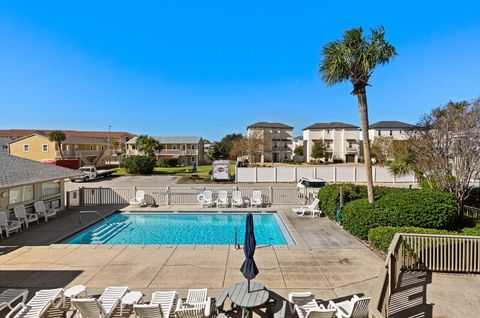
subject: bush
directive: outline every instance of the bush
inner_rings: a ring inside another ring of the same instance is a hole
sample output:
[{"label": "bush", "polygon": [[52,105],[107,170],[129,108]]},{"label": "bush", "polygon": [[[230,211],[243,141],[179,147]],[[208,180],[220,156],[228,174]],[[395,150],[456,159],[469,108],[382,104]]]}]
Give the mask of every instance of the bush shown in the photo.
[{"label": "bush", "polygon": [[130,174],[152,174],[155,167],[156,161],[153,157],[145,156],[131,156],[125,158],[122,162],[121,167],[125,168],[126,172]]},{"label": "bush", "polygon": [[176,158],[166,158],[164,159],[159,159],[157,164],[158,164],[159,167],[176,167],[178,164],[178,159]]},{"label": "bush", "polygon": [[381,226],[369,230],[368,235],[368,241],[374,246],[383,251],[387,251],[393,238],[396,233],[407,233],[426,234],[449,235],[458,235],[458,232],[450,232],[446,230],[431,229],[415,227],[399,227]]},{"label": "bush", "polygon": [[[340,187],[342,187],[344,195],[344,204],[351,201],[364,198],[367,198],[367,187],[363,185],[357,185],[349,183],[344,183],[342,184],[329,184],[321,188],[318,193],[319,203],[319,207],[329,218],[334,219],[336,210],[340,203]],[[388,193],[403,191],[406,191],[406,189],[386,187],[374,187],[374,195],[375,199],[379,199]]]},{"label": "bush", "polygon": [[448,193],[436,191],[424,190],[402,189],[398,189],[385,194],[373,203],[371,204],[365,199],[353,201],[346,204],[343,211],[343,224],[345,229],[362,239],[367,239],[369,230],[381,226],[406,226],[430,228],[438,229],[451,228],[457,219],[457,206],[454,196]]}]

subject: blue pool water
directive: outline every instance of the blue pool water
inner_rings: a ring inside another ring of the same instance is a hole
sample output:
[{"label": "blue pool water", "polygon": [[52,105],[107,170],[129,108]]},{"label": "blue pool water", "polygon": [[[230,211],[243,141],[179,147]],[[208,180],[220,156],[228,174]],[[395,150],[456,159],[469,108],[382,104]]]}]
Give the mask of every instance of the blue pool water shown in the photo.
[{"label": "blue pool water", "polygon": [[[245,228],[246,213],[130,213],[126,212],[112,215],[107,220],[98,223],[69,239],[66,243],[71,244],[233,244],[235,228],[238,243],[243,245]],[[277,213],[253,213],[254,229],[258,245],[283,245],[292,244],[292,240],[282,221]]]}]

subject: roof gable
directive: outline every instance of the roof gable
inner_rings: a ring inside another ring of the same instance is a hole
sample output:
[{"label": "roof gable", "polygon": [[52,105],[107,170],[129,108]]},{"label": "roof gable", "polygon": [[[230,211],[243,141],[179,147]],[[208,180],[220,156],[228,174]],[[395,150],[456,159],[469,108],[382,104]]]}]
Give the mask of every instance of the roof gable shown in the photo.
[{"label": "roof gable", "polygon": [[282,123],[274,122],[258,122],[247,126],[247,129],[252,128],[259,128],[286,129],[292,129],[294,128],[290,126]]},{"label": "roof gable", "polygon": [[351,124],[340,122],[327,122],[323,123],[316,123],[309,126],[303,129],[303,130],[322,129],[357,129],[360,127]]},{"label": "roof gable", "polygon": [[370,129],[392,128],[409,129],[414,127],[415,126],[404,122],[396,121],[379,121],[369,126]]}]

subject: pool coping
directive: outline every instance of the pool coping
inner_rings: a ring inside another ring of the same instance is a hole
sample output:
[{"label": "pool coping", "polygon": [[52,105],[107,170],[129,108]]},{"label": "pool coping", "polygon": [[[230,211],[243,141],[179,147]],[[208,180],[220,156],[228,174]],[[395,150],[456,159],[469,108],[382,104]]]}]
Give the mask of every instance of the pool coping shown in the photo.
[{"label": "pool coping", "polygon": [[[89,222],[68,234],[62,236],[52,244],[58,245],[91,246],[109,246],[114,245],[135,248],[144,248],[150,246],[160,248],[176,248],[191,247],[205,249],[209,246],[216,246],[217,248],[223,246],[228,249],[230,245],[236,250],[235,244],[73,244],[67,243],[67,240],[82,232],[116,213],[162,213],[169,214],[184,213],[199,214],[203,213],[207,214],[219,214],[228,213],[233,214],[237,213],[241,214],[250,213],[256,214],[267,213],[273,214],[280,231],[287,244],[277,245],[279,244],[256,245],[260,248],[271,247],[275,249],[291,248],[297,246],[298,242],[279,211],[282,208],[276,209],[274,207],[264,208],[252,208],[252,210],[240,210],[236,209],[228,210],[224,208],[212,208],[194,211],[190,207],[183,209],[177,207],[171,210],[148,207],[147,209],[133,206],[126,206],[128,207],[115,209],[108,212],[99,219],[94,221]],[[294,225],[290,224],[291,228]],[[241,244],[237,244],[239,247]]]}]

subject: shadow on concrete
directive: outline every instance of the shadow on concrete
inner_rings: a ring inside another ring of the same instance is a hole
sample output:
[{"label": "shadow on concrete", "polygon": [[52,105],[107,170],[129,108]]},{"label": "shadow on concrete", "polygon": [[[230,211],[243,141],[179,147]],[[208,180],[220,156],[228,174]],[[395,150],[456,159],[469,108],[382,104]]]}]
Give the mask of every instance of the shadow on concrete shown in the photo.
[{"label": "shadow on concrete", "polygon": [[0,270],[0,280],[2,288],[25,288],[30,290],[56,288],[62,288],[67,285],[84,272],[80,270]]},{"label": "shadow on concrete", "polygon": [[412,317],[419,317],[430,318],[433,314],[433,304],[427,304],[427,286],[432,283],[432,276],[431,272],[421,271],[403,271],[399,277],[399,284],[391,296],[389,313],[389,317],[399,318]]}]

